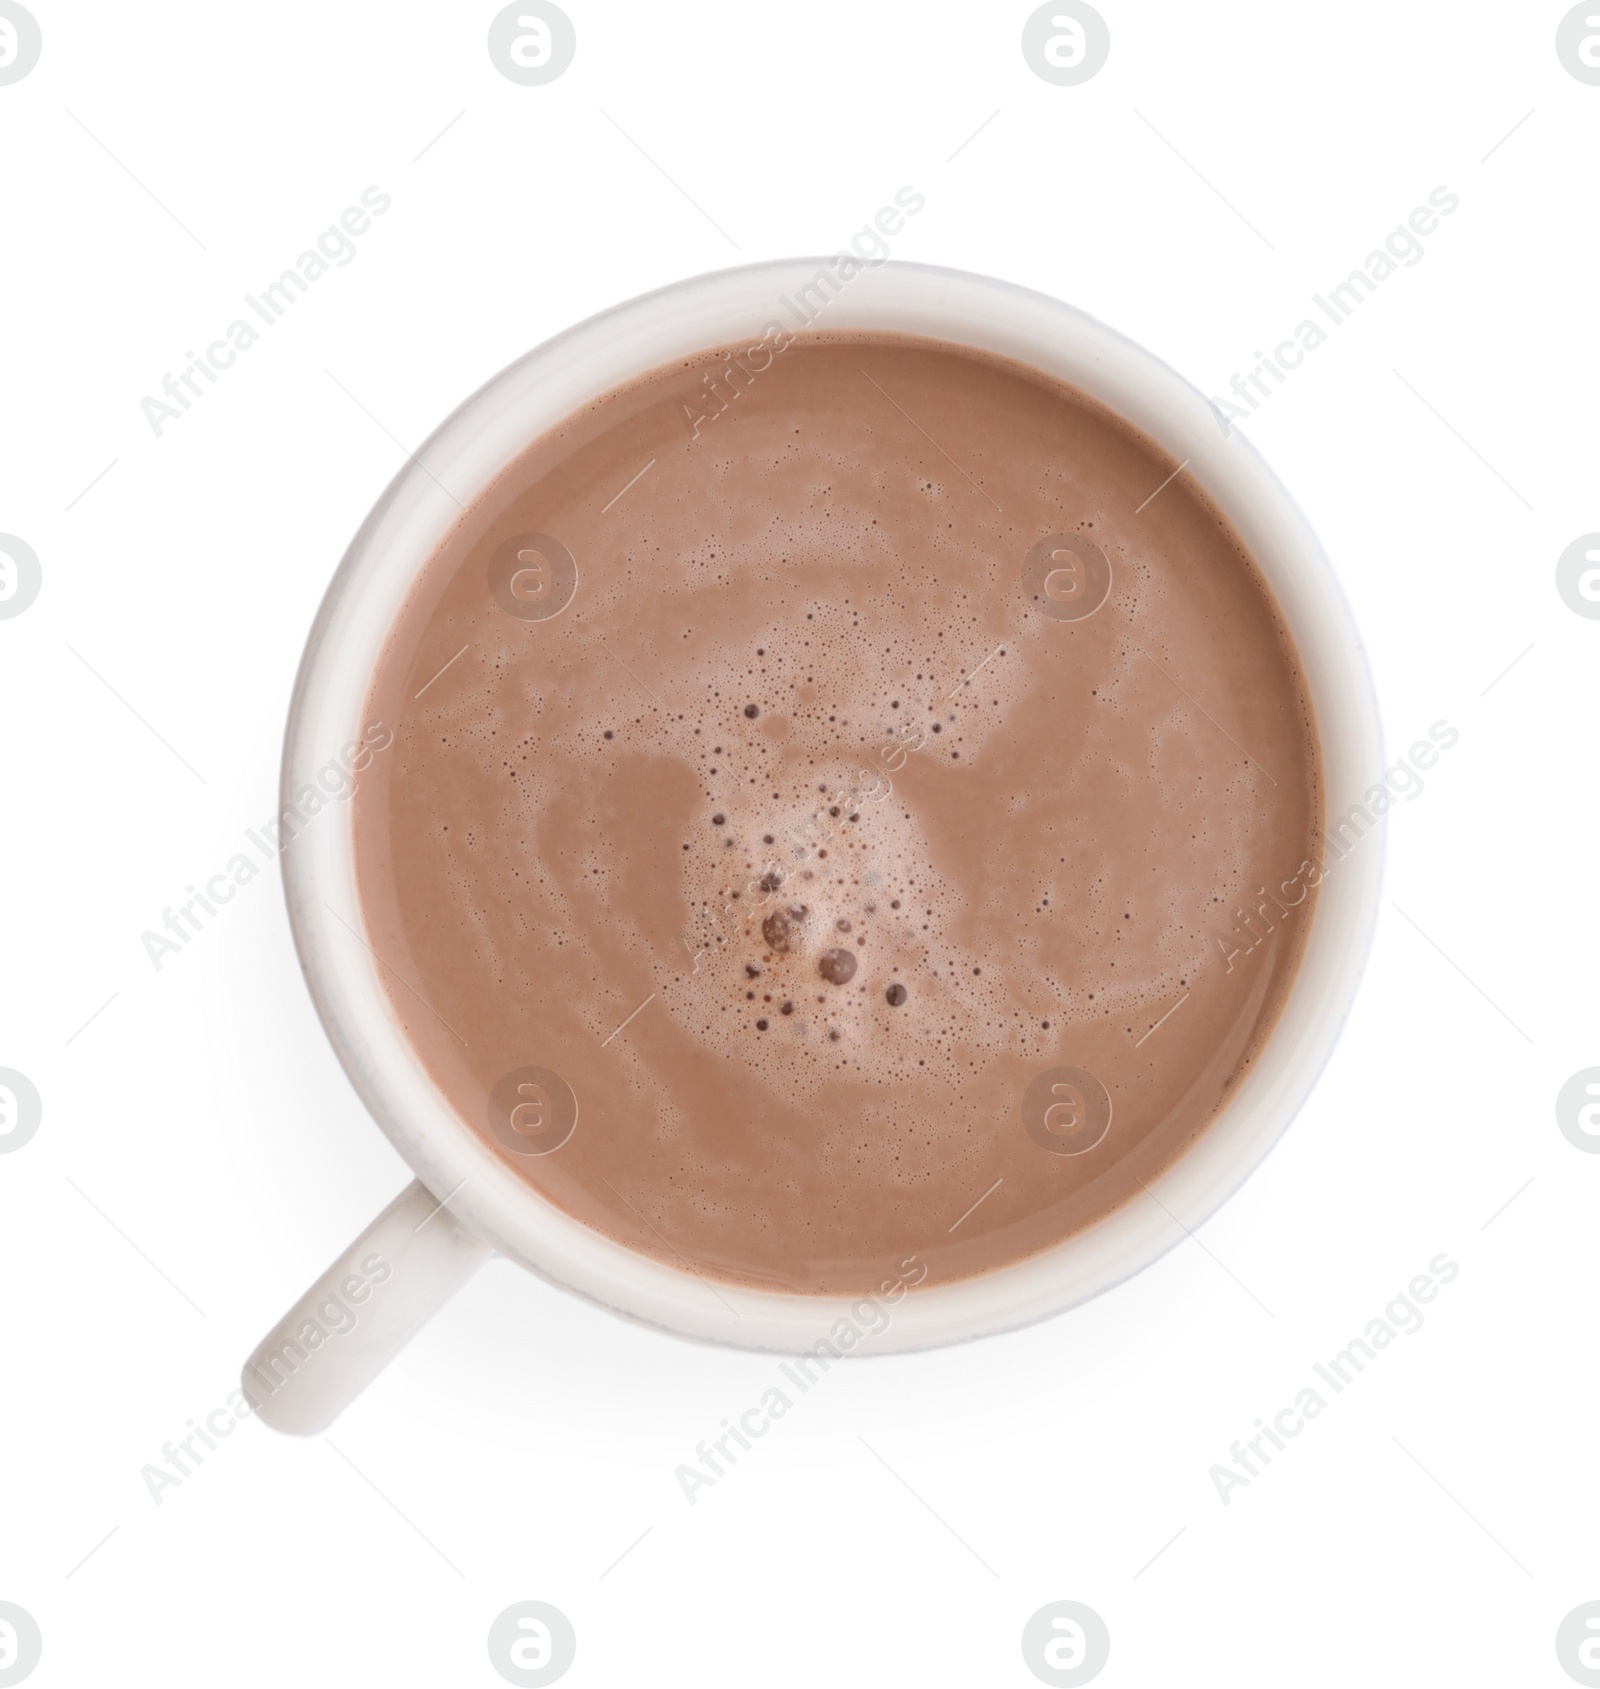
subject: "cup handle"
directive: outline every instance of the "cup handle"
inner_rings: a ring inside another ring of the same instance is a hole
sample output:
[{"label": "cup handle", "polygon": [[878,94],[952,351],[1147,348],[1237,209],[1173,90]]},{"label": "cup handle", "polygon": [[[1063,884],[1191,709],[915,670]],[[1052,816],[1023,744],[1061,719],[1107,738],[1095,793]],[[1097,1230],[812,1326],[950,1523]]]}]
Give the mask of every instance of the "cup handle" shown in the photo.
[{"label": "cup handle", "polygon": [[278,1431],[309,1436],[323,1431],[495,1251],[458,1223],[425,1185],[413,1181],[324,1272],[258,1346],[244,1366],[241,1383],[257,1417]]}]

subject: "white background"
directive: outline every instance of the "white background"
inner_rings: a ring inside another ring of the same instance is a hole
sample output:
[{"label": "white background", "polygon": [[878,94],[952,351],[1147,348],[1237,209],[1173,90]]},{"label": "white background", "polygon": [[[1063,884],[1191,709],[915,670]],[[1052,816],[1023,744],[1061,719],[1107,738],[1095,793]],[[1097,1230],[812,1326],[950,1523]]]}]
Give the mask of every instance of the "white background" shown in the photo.
[{"label": "white background", "polygon": [[[1600,99],[1556,60],[1557,6],[1350,0],[1339,7],[1103,0],[1112,56],[1092,82],[1057,89],[1029,72],[1018,46],[1027,6],[813,0],[783,7],[570,0],[578,57],[549,87],[515,87],[488,60],[489,5],[125,6],[36,0],[44,57],[0,98],[0,525],[38,550],[44,590],[0,635],[5,810],[0,1062],[28,1073],[45,1098],[38,1136],[0,1163],[1,1597],[28,1608],[45,1634],[37,1684],[496,1684],[484,1639],[504,1606],[538,1597],[568,1613],[579,1635],[571,1685],[1027,1684],[1021,1627],[1046,1601],[1086,1601],[1111,1628],[1105,1685],[1561,1684],[1555,1626],[1599,1590],[1592,1325],[1599,1166],[1556,1131],[1556,1090],[1599,1057],[1593,704],[1600,625],[1568,611],[1553,587],[1556,555],[1598,528],[1595,149]],[[276,878],[261,877],[157,975],[138,939],[273,811],[282,719],[304,636],[343,547],[403,458],[469,391],[545,336],[644,289],[732,262],[835,249],[904,183],[928,196],[895,253],[1012,278],[1099,314],[1216,394],[1442,184],[1462,205],[1246,426],[1322,533],[1366,637],[1391,746],[1447,718],[1462,738],[1388,822],[1389,884],[1368,976],[1336,1058],[1282,1146],[1216,1219],[1134,1282],[1066,1318],[964,1349],[839,1368],[690,1509],[672,1471],[772,1382],[774,1362],[639,1330],[493,1262],[322,1440],[282,1439],[252,1421],[155,1506],[140,1469],[230,1393],[243,1357],[299,1291],[410,1177],[343,1080],[298,977]],[[1207,1473],[1442,1250],[1462,1268],[1426,1315],[1250,1486],[1222,1504]],[[372,183],[394,199],[357,248],[159,439],[139,405]]]}]

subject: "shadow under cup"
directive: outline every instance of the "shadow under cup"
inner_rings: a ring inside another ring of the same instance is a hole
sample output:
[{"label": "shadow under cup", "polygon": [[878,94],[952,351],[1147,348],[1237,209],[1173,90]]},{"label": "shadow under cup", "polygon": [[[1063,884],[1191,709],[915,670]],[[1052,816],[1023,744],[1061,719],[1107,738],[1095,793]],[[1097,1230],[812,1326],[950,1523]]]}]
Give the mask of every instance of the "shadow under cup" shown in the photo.
[{"label": "shadow under cup", "polygon": [[[546,1200],[457,1116],[394,1018],[379,962],[351,928],[360,924],[351,805],[343,804],[298,838],[282,859],[291,921],[307,983],[334,1048],[366,1106],[425,1187],[416,1212],[462,1243],[460,1257],[494,1251],[624,1314],[691,1337],[790,1352],[811,1348],[858,1299],[724,1284],[622,1247]],[[1258,455],[1200,393],[1151,355],[1072,307],[993,279],[894,261],[865,266],[833,289],[819,331],[922,337],[1012,360],[1078,389],[1122,418],[1191,474],[1249,551],[1292,636],[1316,724],[1324,817],[1343,815],[1382,774],[1377,713],[1358,637],[1336,580],[1303,516]],[[292,703],[282,777],[286,804],[337,746],[363,740],[370,680],[408,591],[462,512],[531,441],[587,403],[651,370],[763,332],[831,260],[788,260],[707,275],[634,300],[557,336],[497,376],[466,402],[403,468],[361,528],[336,574],[309,640]],[[1126,1203],[1049,1249],[971,1278],[926,1285],[901,1298],[868,1347],[875,1353],[918,1348],[1014,1327],[1069,1307],[1139,1271],[1204,1222],[1265,1156],[1304,1099],[1332,1048],[1354,993],[1375,922],[1382,840],[1373,836],[1326,866],[1294,978],[1272,1033],[1208,1128],[1149,1185],[1152,1200]],[[375,1345],[393,1352],[410,1332],[397,1314],[395,1332]],[[420,1295],[398,1298],[420,1320],[433,1310]],[[1096,1100],[1080,1090],[1085,1122]]]}]

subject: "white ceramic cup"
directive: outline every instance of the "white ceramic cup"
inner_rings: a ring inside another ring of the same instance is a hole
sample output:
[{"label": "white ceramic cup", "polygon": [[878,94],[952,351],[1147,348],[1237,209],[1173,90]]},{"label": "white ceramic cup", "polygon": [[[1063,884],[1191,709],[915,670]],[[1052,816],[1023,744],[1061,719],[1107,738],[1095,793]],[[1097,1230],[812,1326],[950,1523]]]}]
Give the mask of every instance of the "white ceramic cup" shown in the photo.
[{"label": "white ceramic cup", "polygon": [[[287,728],[281,792],[287,806],[336,752],[362,739],[367,694],[382,644],[410,586],[460,514],[527,443],[590,400],[644,372],[723,344],[759,341],[769,323],[797,330],[795,301],[827,298],[812,319],[816,329],[912,333],[1008,357],[1072,384],[1128,420],[1193,474],[1249,548],[1287,622],[1302,662],[1322,751],[1325,816],[1340,817],[1383,775],[1378,714],[1360,642],[1338,583],[1305,518],[1258,454],[1200,393],[1157,358],[1085,314],[1052,298],[983,276],[900,262],[785,260],[714,273],[669,286],[597,315],[531,351],[468,399],[401,470],[356,535],[329,588],[304,652]],[[304,1434],[324,1429],[482,1262],[496,1252],[615,1311],[685,1336],[794,1354],[810,1349],[858,1304],[850,1299],[729,1286],[634,1253],[565,1215],[488,1149],[436,1087],[394,1018],[376,959],[361,936],[349,803],[332,805],[282,853],[290,919],[307,983],[334,1049],[370,1112],[417,1178],[336,1261],[262,1343],[245,1367],[244,1388],[269,1425]],[[1329,851],[1300,966],[1275,1030],[1219,1115],[1149,1191],[1044,1253],[972,1278],[903,1293],[868,1347],[877,1353],[933,1346],[1013,1328],[1069,1308],[1137,1273],[1206,1221],[1268,1153],[1304,1100],[1337,1039],[1369,948],[1380,890],[1382,838],[1373,835],[1341,854]]]}]

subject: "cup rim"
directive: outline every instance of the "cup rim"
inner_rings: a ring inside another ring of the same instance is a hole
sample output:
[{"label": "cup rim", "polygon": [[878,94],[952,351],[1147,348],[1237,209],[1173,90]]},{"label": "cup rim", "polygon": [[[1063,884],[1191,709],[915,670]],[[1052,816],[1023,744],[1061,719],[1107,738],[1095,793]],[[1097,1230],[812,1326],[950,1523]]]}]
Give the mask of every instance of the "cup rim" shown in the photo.
[{"label": "cup rim", "polygon": [[[799,288],[828,274],[835,286],[821,331],[915,333],[1011,358],[1082,389],[1183,463],[1247,545],[1291,631],[1306,677],[1322,758],[1324,829],[1383,775],[1381,726],[1365,653],[1337,577],[1303,513],[1252,444],[1187,380],[1149,351],[1073,305],[996,277],[893,259],[866,264],[845,255],[765,261],[686,278],[622,302],[560,332],[504,368],[456,408],[394,476],[348,546],[315,617],[296,678],[285,733],[280,802],[288,807],[336,748],[359,738],[378,650],[421,566],[523,445],[586,401],[649,369],[760,332]],[[437,1089],[393,1016],[356,896],[351,803],[342,803],[296,833],[280,854],[291,932],[313,1002],[340,1063],[377,1125],[458,1223],[541,1277],[636,1320],[692,1338],[789,1353],[812,1347],[865,1299],[759,1289],[658,1263],[602,1236],[565,1213],[490,1152]],[[1152,1264],[1217,1211],[1275,1146],[1313,1088],[1349,1013],[1376,927],[1384,842],[1381,826],[1358,838],[1321,883],[1298,967],[1274,1028],[1228,1102],[1147,1190],[1064,1240],[1024,1260],[908,1295],[853,1353],[927,1348],[1033,1323],[1101,1294]]]}]

